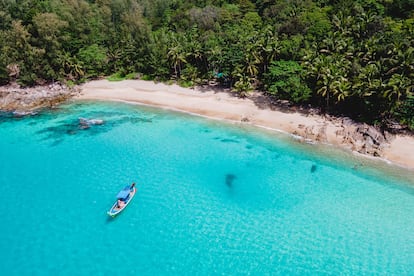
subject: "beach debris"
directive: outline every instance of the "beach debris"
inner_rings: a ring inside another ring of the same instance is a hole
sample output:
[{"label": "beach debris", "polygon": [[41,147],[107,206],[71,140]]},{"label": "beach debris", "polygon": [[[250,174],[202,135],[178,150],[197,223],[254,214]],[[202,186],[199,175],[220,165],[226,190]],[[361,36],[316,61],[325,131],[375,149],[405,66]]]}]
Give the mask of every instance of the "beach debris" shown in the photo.
[{"label": "beach debris", "polygon": [[79,120],[79,124],[81,129],[86,129],[90,128],[91,125],[100,125],[104,124],[104,120],[100,119],[94,119],[84,118],[80,117]]}]

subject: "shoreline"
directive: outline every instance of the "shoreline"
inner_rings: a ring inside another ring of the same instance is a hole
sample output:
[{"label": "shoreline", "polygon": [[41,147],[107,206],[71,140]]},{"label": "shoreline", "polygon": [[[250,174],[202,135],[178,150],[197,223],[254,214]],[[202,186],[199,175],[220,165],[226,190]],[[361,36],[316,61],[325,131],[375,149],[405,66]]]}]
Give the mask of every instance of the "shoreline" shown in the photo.
[{"label": "shoreline", "polygon": [[133,103],[182,112],[214,119],[250,124],[259,127],[292,135],[305,142],[314,142],[320,144],[327,144],[340,147],[366,157],[372,158],[396,165],[414,172],[414,137],[403,135],[396,135],[386,134],[384,138],[371,127],[353,122],[346,118],[334,118],[311,114],[307,114],[271,106],[266,98],[259,93],[253,92],[248,98],[240,98],[225,90],[214,90],[210,87],[206,89],[202,87],[192,88],[183,88],[179,86],[140,80],[127,80],[115,82],[104,80],[96,80],[85,83],[79,87],[79,93],[72,99],[77,100],[101,100]]}]

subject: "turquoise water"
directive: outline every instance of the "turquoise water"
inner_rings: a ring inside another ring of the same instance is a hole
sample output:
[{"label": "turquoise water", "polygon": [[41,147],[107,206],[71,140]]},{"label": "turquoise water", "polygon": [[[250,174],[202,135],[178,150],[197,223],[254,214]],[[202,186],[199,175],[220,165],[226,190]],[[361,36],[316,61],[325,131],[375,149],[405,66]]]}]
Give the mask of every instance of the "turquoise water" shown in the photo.
[{"label": "turquoise water", "polygon": [[[4,113],[0,118],[0,199],[4,208],[0,215],[0,267],[3,275],[192,275],[238,274],[271,275],[341,274],[410,275],[414,270],[414,185],[408,181],[410,172],[405,179],[385,176],[398,169],[385,166],[382,171],[371,167],[379,164],[356,159],[329,149],[298,143],[284,135],[270,134],[250,127],[226,124],[180,114],[123,104],[107,103],[75,103],[31,117],[13,118]],[[133,181],[137,182],[138,193],[126,210],[113,220],[106,215],[120,189]],[[78,117],[102,118],[107,122],[103,125],[81,130],[78,124]]]}]

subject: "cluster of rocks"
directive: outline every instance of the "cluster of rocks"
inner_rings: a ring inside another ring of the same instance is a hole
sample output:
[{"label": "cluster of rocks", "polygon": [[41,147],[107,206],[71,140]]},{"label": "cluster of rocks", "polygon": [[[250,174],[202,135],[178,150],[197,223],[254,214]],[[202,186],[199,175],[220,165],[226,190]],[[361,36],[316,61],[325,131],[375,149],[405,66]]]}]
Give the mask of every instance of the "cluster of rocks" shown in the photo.
[{"label": "cluster of rocks", "polygon": [[22,88],[15,84],[4,86],[0,86],[0,110],[7,111],[12,111],[23,114],[26,112],[31,112],[37,109],[47,107],[52,107],[74,96],[79,93],[79,90],[75,88],[70,88],[65,85],[58,83],[47,85],[28,88]]},{"label": "cluster of rocks", "polygon": [[326,128],[327,127],[326,123],[325,123],[318,125],[306,126],[302,124],[298,125],[299,130],[294,132],[293,134],[302,137],[306,141],[311,142],[315,141],[320,142],[326,142],[328,141],[327,137]]},{"label": "cluster of rocks", "polygon": [[364,154],[375,156],[382,156],[382,154],[384,147],[388,146],[391,138],[391,135],[387,132],[383,132],[373,126],[361,123],[357,123],[347,118],[343,118],[341,126],[342,126],[342,130],[337,131],[337,136],[343,137],[343,143],[351,147],[352,150]]},{"label": "cluster of rocks", "polygon": [[373,156],[382,156],[384,148],[388,146],[393,135],[388,132],[383,132],[377,128],[363,123],[358,123],[348,118],[327,118],[327,121],[322,122],[319,124],[310,126],[300,125],[297,127],[301,130],[295,133],[308,141],[327,142],[332,142],[327,130],[329,121],[335,125],[335,133],[333,134],[336,138],[336,142],[356,152]]}]

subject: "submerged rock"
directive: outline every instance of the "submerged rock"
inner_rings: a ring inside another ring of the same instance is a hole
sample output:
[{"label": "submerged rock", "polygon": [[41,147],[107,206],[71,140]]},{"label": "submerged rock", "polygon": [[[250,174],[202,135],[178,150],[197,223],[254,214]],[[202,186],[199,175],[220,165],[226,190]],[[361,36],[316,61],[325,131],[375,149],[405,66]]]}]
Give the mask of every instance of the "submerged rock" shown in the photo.
[{"label": "submerged rock", "polygon": [[28,116],[32,116],[37,114],[37,112],[31,111],[16,111],[18,110],[12,112],[12,113],[14,117],[21,117]]},{"label": "submerged rock", "polygon": [[92,125],[100,125],[104,124],[104,120],[100,119],[93,119],[83,118],[79,118],[79,123],[81,127],[81,129],[86,129],[90,127]]},{"label": "submerged rock", "polygon": [[93,119],[83,118],[79,118],[79,123],[82,125],[101,125],[105,122],[101,119]]},{"label": "submerged rock", "polygon": [[226,174],[225,181],[227,187],[231,188],[233,185],[234,180],[237,178],[236,175],[232,174]]}]

